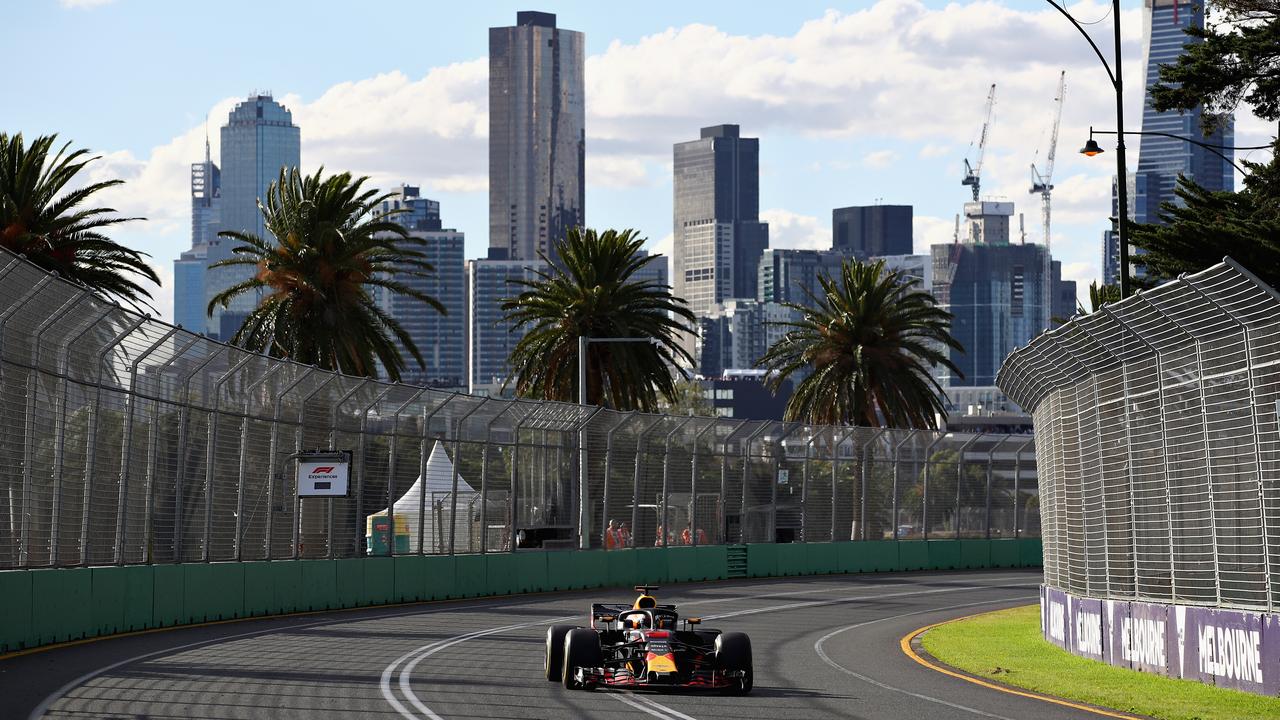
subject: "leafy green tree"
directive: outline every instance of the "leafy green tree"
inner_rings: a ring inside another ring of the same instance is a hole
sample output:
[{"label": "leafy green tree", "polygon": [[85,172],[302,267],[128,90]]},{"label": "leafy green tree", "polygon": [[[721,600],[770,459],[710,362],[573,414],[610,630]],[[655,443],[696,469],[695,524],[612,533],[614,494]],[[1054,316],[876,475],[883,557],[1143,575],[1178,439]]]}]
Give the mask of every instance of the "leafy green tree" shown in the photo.
[{"label": "leafy green tree", "polygon": [[[1146,252],[1133,257],[1135,264],[1146,269],[1150,283],[1201,270],[1229,255],[1273,286],[1280,286],[1280,170],[1273,147],[1272,159],[1267,163],[1243,162],[1246,172],[1241,192],[1214,192],[1183,177],[1175,192],[1181,202],[1160,205],[1161,225],[1131,225],[1130,243]],[[1187,46],[1176,62],[1160,67],[1160,82],[1152,88],[1152,103],[1160,111],[1202,109],[1202,127],[1207,133],[1218,127],[1242,105],[1250,106],[1257,116],[1274,122],[1280,119],[1280,6],[1272,0],[1222,0],[1213,5],[1216,21],[1203,28],[1188,28],[1187,34],[1203,41]]]},{"label": "leafy green tree", "polygon": [[304,176],[297,169],[281,170],[278,181],[269,186],[265,204],[259,203],[271,240],[246,232],[220,232],[220,236],[239,241],[232,258],[215,263],[210,267],[253,266],[256,274],[216,295],[207,306],[210,315],[218,305],[224,307],[241,294],[265,290],[267,294],[232,338],[233,343],[252,350],[352,375],[375,377],[380,364],[389,379],[398,381],[405,366],[401,346],[423,367],[424,361],[418,348],[404,328],[380,307],[374,296],[378,289],[416,299],[444,314],[446,309],[436,300],[402,281],[409,277],[427,277],[433,269],[420,247],[426,243],[389,218],[373,216],[376,208],[391,195],[361,188],[368,177],[353,178],[348,172],[324,177],[322,168],[311,176]]},{"label": "leafy green tree", "polygon": [[1203,106],[1202,124],[1207,132],[1220,125],[1243,104],[1250,105],[1257,116],[1270,121],[1280,120],[1280,5],[1273,0],[1218,0],[1212,4],[1213,21],[1203,28],[1189,27],[1185,34],[1203,41],[1187,46],[1176,62],[1160,66],[1160,82],[1151,89],[1152,103],[1157,110],[1188,110]]},{"label": "leafy green tree", "polygon": [[669,399],[663,398],[659,403],[659,410],[665,414],[678,415],[713,416],[715,412],[712,402],[705,396],[703,388],[696,379],[683,379],[676,382],[673,396]]},{"label": "leafy green tree", "polygon": [[113,242],[103,233],[112,226],[138,218],[116,217],[114,209],[84,207],[98,192],[124,183],[119,179],[88,183],[76,188],[77,175],[99,157],[84,149],[70,150],[70,142],[55,150],[56,135],[39,136],[27,146],[21,133],[10,135],[0,132],[0,248],[25,255],[33,264],[79,283],[110,300],[124,303],[140,311],[149,309],[150,293],[136,281],[141,278],[158,285],[160,280],[145,259],[147,255]]},{"label": "leafy green tree", "polygon": [[511,352],[510,361],[518,396],[565,401],[577,401],[578,337],[645,338],[651,342],[593,343],[587,346],[587,402],[623,410],[656,411],[659,394],[670,402],[676,397],[676,374],[685,375],[679,365],[693,360],[678,340],[696,318],[683,300],[672,296],[669,287],[647,280],[637,280],[632,276],[661,255],[638,255],[645,240],[631,229],[621,231],[572,228],[557,246],[557,260],[535,279],[512,281],[524,288],[518,295],[505,299],[501,305],[513,327],[527,331]]},{"label": "leafy green tree", "polygon": [[812,306],[784,303],[801,314],[800,320],[778,323],[792,328],[756,364],[769,370],[769,385],[775,392],[786,378],[805,369],[812,372],[797,385],[787,406],[784,419],[819,424],[847,424],[908,428],[937,428],[936,414],[944,412],[941,388],[929,370],[940,364],[959,375],[959,369],[951,362],[948,350],[964,350],[949,332],[951,315],[937,306],[932,295],[918,288],[918,281],[897,271],[887,272],[883,260],[874,263],[846,260],[837,278],[819,275],[820,293],[812,297]]}]

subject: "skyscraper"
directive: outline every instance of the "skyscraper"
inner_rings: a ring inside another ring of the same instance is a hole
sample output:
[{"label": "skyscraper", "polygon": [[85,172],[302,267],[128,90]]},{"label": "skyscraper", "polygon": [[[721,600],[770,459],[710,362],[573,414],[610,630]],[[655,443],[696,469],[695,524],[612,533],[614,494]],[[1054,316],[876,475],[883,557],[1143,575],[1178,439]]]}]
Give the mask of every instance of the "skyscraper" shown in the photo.
[{"label": "skyscraper", "polygon": [[[219,229],[252,233],[265,238],[266,232],[257,204],[259,197],[265,199],[269,184],[277,181],[282,168],[294,168],[300,164],[300,129],[292,123],[291,113],[267,94],[255,94],[237,105],[230,113],[227,124],[221,128],[221,193]],[[218,308],[208,322],[208,333],[222,340],[229,339],[245,317],[257,305],[258,297],[244,293],[225,310]],[[206,274],[205,288],[206,302],[216,294],[252,276],[253,268],[249,266],[210,269]],[[231,257],[236,241],[210,237],[207,260],[209,264]]]},{"label": "skyscraper", "polygon": [[810,293],[817,296],[823,292],[817,278],[820,273],[832,277],[836,277],[846,256],[840,252],[802,249],[765,249],[759,262],[757,299],[763,302],[774,303],[789,302],[807,306],[811,304]]},{"label": "skyscraper", "polygon": [[510,280],[537,280],[536,270],[546,270],[546,264],[540,261],[489,259],[467,260],[466,283],[468,316],[467,323],[467,376],[470,393],[496,395],[502,384],[510,375],[508,360],[511,351],[523,336],[525,331],[515,331],[506,320],[501,305],[502,299],[516,295],[522,290]]},{"label": "skyscraper", "polygon": [[584,34],[557,28],[555,14],[539,12],[518,12],[516,26],[489,28],[489,236],[490,256],[521,260],[537,260],[539,251],[550,255],[568,228],[585,224],[585,182]]},{"label": "skyscraper", "polygon": [[[1234,140],[1233,121],[1229,118],[1223,129],[1204,137],[1200,127],[1202,110],[1198,108],[1183,113],[1178,111],[1156,112],[1149,101],[1149,89],[1159,82],[1159,66],[1175,63],[1186,45],[1203,41],[1183,33],[1187,27],[1204,28],[1203,2],[1199,0],[1145,0],[1144,20],[1146,84],[1148,96],[1144,104],[1142,130],[1161,132],[1218,146],[1231,146]],[[1232,190],[1234,186],[1234,170],[1231,164],[1210,150],[1173,138],[1143,135],[1140,142],[1139,160],[1136,175],[1135,218],[1138,223],[1159,222],[1160,203],[1177,201],[1174,192],[1180,173],[1210,190]],[[1232,151],[1224,148],[1221,153],[1230,159]]]},{"label": "skyscraper", "polygon": [[695,314],[705,315],[717,304],[729,298],[756,299],[760,257],[768,244],[768,224],[759,222],[759,139],[740,137],[738,124],[702,128],[699,140],[674,145],[674,209],[672,265],[673,295],[686,299]]},{"label": "skyscraper", "polygon": [[442,227],[439,202],[422,197],[417,186],[401,185],[375,214],[395,213],[386,218],[403,226],[415,240],[409,247],[422,253],[434,269],[427,278],[401,274],[394,279],[439,301],[446,310],[445,315],[414,297],[383,291],[380,304],[407,332],[423,357],[423,368],[400,345],[405,364],[404,383],[457,389],[466,387],[466,316],[464,233]]},{"label": "skyscraper", "polygon": [[913,249],[913,207],[909,205],[874,205],[870,206],[854,206],[834,209],[832,215],[832,227],[833,249],[864,260],[872,256],[909,255]]},{"label": "skyscraper", "polygon": [[199,334],[207,331],[205,277],[208,264],[208,248],[218,232],[221,206],[221,175],[218,165],[212,162],[209,142],[206,136],[206,154],[203,162],[192,164],[190,185],[191,201],[191,248],[174,261],[174,323]]}]

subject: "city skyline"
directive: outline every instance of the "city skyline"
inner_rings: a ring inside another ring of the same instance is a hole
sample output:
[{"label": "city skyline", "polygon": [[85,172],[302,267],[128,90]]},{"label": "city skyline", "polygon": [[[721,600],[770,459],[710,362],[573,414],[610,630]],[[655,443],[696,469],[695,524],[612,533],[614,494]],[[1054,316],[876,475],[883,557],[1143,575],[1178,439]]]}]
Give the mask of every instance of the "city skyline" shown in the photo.
[{"label": "city skyline", "polygon": [[[875,203],[915,205],[915,253],[950,239],[954,216],[966,198],[959,183],[961,161],[981,122],[983,89],[993,80],[1002,86],[983,187],[1018,204],[1018,211],[1036,216],[1025,175],[1048,126],[1056,71],[1065,67],[1072,90],[1064,112],[1053,244],[1069,278],[1088,280],[1100,274],[1097,241],[1110,205],[1110,165],[1073,155],[1089,124],[1105,128],[1113,117],[1100,69],[1082,38],[1048,7],[1036,2],[954,5],[887,0],[876,4],[847,3],[827,14],[814,4],[738,18],[707,8],[660,7],[651,20],[628,22],[631,16],[602,18],[584,5],[504,6],[451,12],[448,23],[455,35],[412,62],[391,43],[342,72],[321,61],[315,72],[235,61],[203,89],[204,101],[189,100],[191,87],[165,99],[161,122],[136,122],[126,127],[108,111],[87,124],[65,112],[56,125],[16,108],[14,128],[31,134],[50,131],[107,154],[96,171],[130,181],[111,201],[122,213],[152,218],[115,231],[117,240],[151,253],[167,284],[156,297],[161,316],[170,317],[171,261],[189,246],[188,170],[203,154],[204,115],[218,119],[253,86],[275,84],[276,98],[292,110],[308,137],[303,169],[325,168],[372,175],[375,186],[388,191],[400,182],[422,184],[424,194],[448,204],[457,229],[467,233],[467,257],[480,257],[487,246],[485,184],[486,29],[509,23],[516,9],[544,9],[587,35],[587,213],[593,226],[637,227],[650,241],[649,247],[669,256],[670,146],[700,126],[740,122],[761,140],[761,219],[771,224],[771,247],[827,247],[831,208]],[[127,2],[82,10],[21,8],[18,13],[55,14],[71,34],[123,24],[138,11]],[[644,105],[654,86],[636,74],[643,68],[658,82],[671,82],[676,72],[653,62],[664,56],[696,62],[705,77],[679,76],[668,99]],[[1126,76],[1141,78],[1141,2],[1131,2],[1124,12]],[[885,71],[860,65],[858,72],[836,71],[870,53],[890,53],[898,86],[876,89]],[[955,33],[960,26],[994,33],[990,48],[961,48]],[[1244,144],[1267,129],[1247,117],[1237,123],[1237,142]],[[1082,20],[1106,15],[1100,2],[1071,6]],[[1132,81],[1127,99],[1136,118],[1141,97]],[[811,64],[819,47],[832,54],[826,67]],[[923,101],[876,104],[928,91]],[[961,66],[946,89],[936,78]],[[783,68],[768,76],[771,61],[790,56]],[[850,87],[867,93],[856,102],[847,101]],[[130,57],[107,59],[102,73]],[[1136,167],[1136,143],[1130,143],[1131,167]]]}]

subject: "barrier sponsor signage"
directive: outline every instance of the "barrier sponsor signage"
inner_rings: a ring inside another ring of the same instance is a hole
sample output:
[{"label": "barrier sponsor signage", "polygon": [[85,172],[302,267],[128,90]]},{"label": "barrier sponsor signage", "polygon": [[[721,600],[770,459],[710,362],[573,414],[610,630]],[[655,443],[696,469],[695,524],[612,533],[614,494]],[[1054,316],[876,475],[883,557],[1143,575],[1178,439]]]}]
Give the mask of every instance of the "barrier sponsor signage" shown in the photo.
[{"label": "barrier sponsor signage", "polygon": [[1078,655],[1105,661],[1113,665],[1266,695],[1280,695],[1280,615],[1240,610],[1170,605],[1133,601],[1105,601],[1075,597],[1055,588],[1041,587],[1042,632],[1047,640]]},{"label": "barrier sponsor signage", "polygon": [[297,493],[299,497],[346,497],[349,492],[349,474],[350,456],[348,452],[304,455],[299,458],[297,472]]}]

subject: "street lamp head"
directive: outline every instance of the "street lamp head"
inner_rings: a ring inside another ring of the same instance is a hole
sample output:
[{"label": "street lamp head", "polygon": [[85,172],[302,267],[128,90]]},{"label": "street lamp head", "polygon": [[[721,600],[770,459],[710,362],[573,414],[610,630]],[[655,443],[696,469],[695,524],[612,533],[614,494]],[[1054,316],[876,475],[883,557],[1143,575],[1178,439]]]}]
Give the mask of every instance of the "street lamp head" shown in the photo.
[{"label": "street lamp head", "polygon": [[1086,144],[1079,152],[1085,156],[1092,157],[1105,152],[1091,136]]}]

